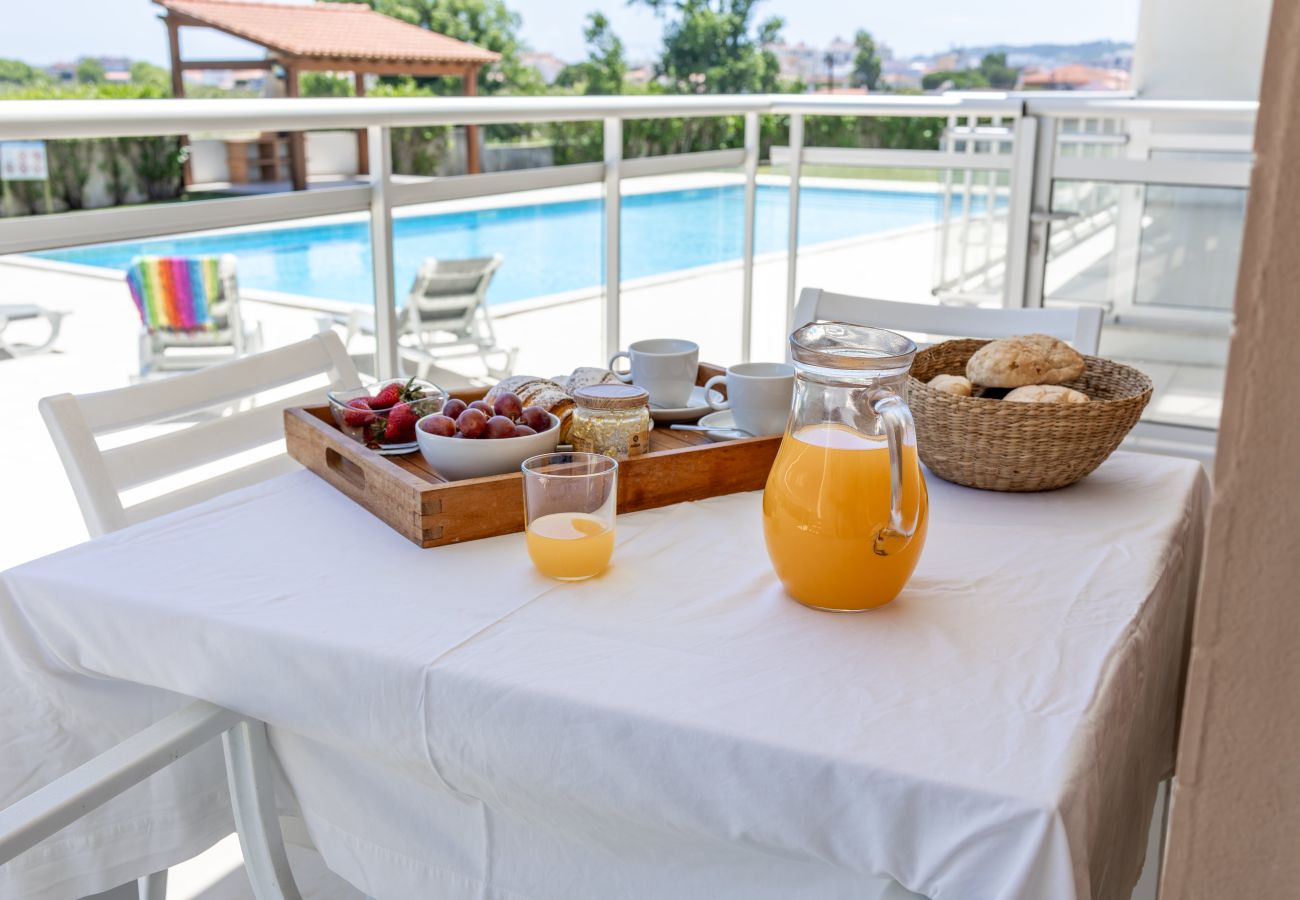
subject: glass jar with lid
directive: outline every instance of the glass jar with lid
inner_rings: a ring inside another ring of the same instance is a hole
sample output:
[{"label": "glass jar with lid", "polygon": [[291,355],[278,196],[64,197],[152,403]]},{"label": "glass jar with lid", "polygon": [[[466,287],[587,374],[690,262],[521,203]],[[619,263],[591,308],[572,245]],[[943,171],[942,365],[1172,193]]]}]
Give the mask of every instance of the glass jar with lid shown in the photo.
[{"label": "glass jar with lid", "polygon": [[570,433],[570,440],[575,451],[595,453],[616,457],[635,457],[649,450],[649,394],[645,389],[633,385],[607,383],[586,386],[576,389],[573,395],[576,403]]}]

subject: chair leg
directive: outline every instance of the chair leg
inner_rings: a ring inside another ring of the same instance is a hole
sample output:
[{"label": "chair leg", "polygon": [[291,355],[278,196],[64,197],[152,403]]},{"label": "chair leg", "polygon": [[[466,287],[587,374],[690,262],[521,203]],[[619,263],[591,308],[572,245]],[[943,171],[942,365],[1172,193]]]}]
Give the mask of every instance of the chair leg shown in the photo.
[{"label": "chair leg", "polygon": [[265,724],[246,720],[223,734],[223,741],[232,807],[246,870],[256,900],[302,900],[288,863],[275,804],[271,779],[271,760]]},{"label": "chair leg", "polygon": [[137,881],[138,896],[139,900],[166,900],[168,871],[164,870],[141,877]]}]

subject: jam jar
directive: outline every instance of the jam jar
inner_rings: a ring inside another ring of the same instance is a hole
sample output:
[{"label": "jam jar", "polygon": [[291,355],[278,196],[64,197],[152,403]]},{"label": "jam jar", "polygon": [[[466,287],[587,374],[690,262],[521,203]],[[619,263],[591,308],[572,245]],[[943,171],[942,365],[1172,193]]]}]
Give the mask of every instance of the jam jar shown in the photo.
[{"label": "jam jar", "polygon": [[645,389],[632,385],[607,383],[585,386],[577,389],[573,395],[576,403],[570,433],[570,440],[575,451],[597,453],[615,457],[635,457],[649,450],[649,394]]}]

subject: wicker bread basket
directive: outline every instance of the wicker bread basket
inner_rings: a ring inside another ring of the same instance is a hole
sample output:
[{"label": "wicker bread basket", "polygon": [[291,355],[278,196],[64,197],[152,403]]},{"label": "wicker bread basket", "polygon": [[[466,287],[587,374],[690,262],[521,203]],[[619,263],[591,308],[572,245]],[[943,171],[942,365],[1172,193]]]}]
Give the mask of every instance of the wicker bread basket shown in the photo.
[{"label": "wicker bread basket", "polygon": [[912,365],[908,399],[916,422],[918,451],[925,464],[940,478],[966,486],[996,491],[1023,492],[1052,490],[1070,485],[1092,472],[1112,453],[1135,424],[1153,392],[1149,377],[1132,367],[1087,355],[1084,375],[1066,385],[1087,394],[1090,402],[1077,404],[1021,403],[978,397],[963,397],[932,389],[925,383],[938,374],[964,375],[967,361],[987,340],[951,340],[918,352]]}]

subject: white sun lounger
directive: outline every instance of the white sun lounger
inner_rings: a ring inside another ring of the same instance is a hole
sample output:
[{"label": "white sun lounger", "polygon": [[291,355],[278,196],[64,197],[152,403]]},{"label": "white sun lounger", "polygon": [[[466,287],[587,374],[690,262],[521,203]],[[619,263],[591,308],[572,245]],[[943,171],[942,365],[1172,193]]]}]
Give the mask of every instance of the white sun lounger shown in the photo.
[{"label": "white sun lounger", "polygon": [[[49,310],[35,305],[0,305],[0,358],[15,357],[39,353],[50,349],[60,333],[62,320],[67,313]],[[42,319],[48,323],[49,331],[47,338],[41,344],[22,344],[5,341],[5,331],[12,322]]]}]

